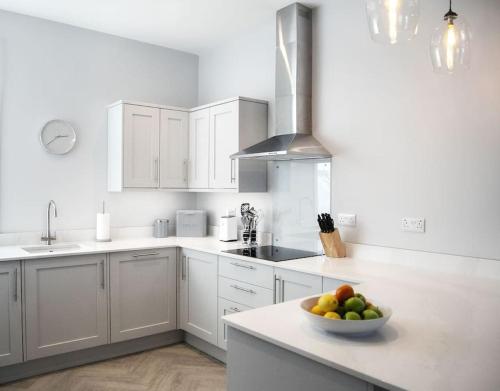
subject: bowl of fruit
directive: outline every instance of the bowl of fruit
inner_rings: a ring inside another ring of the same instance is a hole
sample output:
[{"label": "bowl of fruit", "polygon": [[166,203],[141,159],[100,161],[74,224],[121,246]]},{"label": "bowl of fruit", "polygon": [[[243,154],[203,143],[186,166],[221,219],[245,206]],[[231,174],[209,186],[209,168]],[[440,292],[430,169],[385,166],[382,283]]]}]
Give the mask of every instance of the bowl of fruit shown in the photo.
[{"label": "bowl of fruit", "polygon": [[301,307],[304,311],[305,315],[314,326],[333,333],[355,335],[363,335],[371,333],[383,326],[389,319],[392,313],[389,307],[377,306],[368,300],[360,293],[356,293],[350,285],[342,285],[334,292],[324,294],[320,296],[313,297],[306,299],[301,302]]}]

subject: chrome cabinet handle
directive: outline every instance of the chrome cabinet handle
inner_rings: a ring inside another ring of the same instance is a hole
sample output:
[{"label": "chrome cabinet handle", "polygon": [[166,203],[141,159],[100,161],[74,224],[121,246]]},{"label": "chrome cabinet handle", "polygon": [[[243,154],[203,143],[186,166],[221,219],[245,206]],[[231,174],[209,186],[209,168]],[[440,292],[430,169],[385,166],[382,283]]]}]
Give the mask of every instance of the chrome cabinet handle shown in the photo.
[{"label": "chrome cabinet handle", "polygon": [[149,253],[144,253],[134,254],[131,256],[135,258],[142,257],[151,256],[155,256],[161,254],[158,252],[153,252]]},{"label": "chrome cabinet handle", "polygon": [[186,256],[184,256],[182,257],[181,268],[181,279],[184,280],[186,279]]},{"label": "chrome cabinet handle", "polygon": [[184,182],[187,183],[188,181],[188,160],[184,160],[183,165],[184,163]]},{"label": "chrome cabinet handle", "polygon": [[105,267],[104,260],[102,260],[101,263],[101,288],[104,289],[105,289]]},{"label": "chrome cabinet handle", "polygon": [[[274,292],[272,293],[274,294],[273,298],[273,302],[276,304],[281,302],[280,296],[281,288],[281,277],[275,276]],[[276,284],[277,283],[279,284]],[[277,285],[279,286],[276,286]]]},{"label": "chrome cabinet handle", "polygon": [[231,159],[231,183],[234,183],[236,178],[235,177],[235,160],[233,159]]},{"label": "chrome cabinet handle", "polygon": [[251,289],[249,289],[243,288],[237,285],[230,285],[232,288],[252,294],[256,294],[257,292]]},{"label": "chrome cabinet handle", "polygon": [[253,266],[249,266],[234,262],[229,263],[234,266],[247,269],[251,270],[255,270],[256,268]]},{"label": "chrome cabinet handle", "polygon": [[285,281],[282,279],[280,279],[281,291],[281,296],[280,294],[281,302],[283,302],[285,301]]},{"label": "chrome cabinet handle", "polygon": [[229,309],[234,312],[241,312],[241,310],[236,307],[230,307]]},{"label": "chrome cabinet handle", "polygon": [[159,160],[160,159],[156,158],[154,160],[154,179],[155,183],[158,183],[159,179]]},{"label": "chrome cabinet handle", "polygon": [[16,303],[18,300],[18,270],[17,266],[14,270],[14,281],[13,298]]}]

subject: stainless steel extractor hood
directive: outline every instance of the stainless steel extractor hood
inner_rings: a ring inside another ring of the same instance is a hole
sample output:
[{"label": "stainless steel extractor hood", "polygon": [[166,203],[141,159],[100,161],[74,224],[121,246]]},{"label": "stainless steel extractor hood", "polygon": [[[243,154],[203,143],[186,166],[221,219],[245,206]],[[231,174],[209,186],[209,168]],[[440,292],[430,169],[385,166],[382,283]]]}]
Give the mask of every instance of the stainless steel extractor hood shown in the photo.
[{"label": "stainless steel extractor hood", "polygon": [[279,160],[316,159],[330,158],[331,154],[312,135],[311,105],[312,85],[312,10],[299,3],[294,3],[278,11],[276,17],[276,75],[275,94],[276,116],[276,136],[270,138],[232,155],[231,158],[246,159]]}]

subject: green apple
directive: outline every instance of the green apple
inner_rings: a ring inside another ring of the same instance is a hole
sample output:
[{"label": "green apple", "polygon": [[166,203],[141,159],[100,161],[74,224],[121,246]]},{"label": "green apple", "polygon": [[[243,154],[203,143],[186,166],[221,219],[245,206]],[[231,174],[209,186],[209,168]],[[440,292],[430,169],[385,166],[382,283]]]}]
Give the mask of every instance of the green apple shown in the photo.
[{"label": "green apple", "polygon": [[371,309],[367,309],[363,311],[362,316],[363,314],[363,319],[367,320],[378,319],[379,317],[379,316],[376,311],[375,311]]},{"label": "green apple", "polygon": [[344,306],[346,311],[351,311],[355,312],[360,313],[365,309],[365,303],[358,297],[352,297],[348,299],[345,302]]},{"label": "green apple", "polygon": [[350,311],[352,312],[347,312],[345,315],[345,319],[348,320],[361,320],[361,317],[358,313],[354,312]]}]

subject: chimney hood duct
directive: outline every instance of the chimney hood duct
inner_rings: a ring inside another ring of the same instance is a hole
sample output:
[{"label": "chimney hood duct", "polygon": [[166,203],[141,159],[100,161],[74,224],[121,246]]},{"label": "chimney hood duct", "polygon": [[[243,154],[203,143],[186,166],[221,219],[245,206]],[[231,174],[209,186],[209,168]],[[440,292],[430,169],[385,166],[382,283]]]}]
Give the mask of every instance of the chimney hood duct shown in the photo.
[{"label": "chimney hood duct", "polygon": [[276,18],[276,75],[275,94],[276,116],[276,136],[272,137],[232,155],[233,159],[289,160],[302,159],[319,159],[330,158],[331,154],[312,136],[311,103],[312,87],[312,10],[301,4],[295,3],[277,11]]}]

